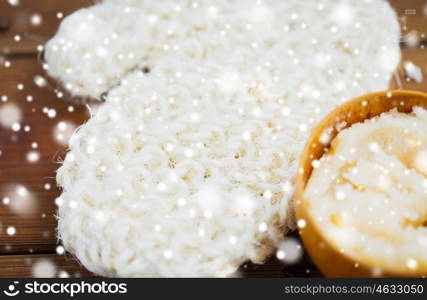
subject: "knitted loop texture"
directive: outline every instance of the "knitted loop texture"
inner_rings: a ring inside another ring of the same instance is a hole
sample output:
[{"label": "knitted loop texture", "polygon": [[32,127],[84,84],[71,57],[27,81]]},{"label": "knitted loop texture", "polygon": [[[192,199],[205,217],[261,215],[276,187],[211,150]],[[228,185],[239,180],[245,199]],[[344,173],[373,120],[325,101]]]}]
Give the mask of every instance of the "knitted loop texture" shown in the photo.
[{"label": "knitted loop texture", "polygon": [[107,276],[189,277],[230,275],[245,261],[263,262],[283,240],[284,234],[294,223],[290,201],[299,155],[311,129],[326,113],[344,101],[367,92],[386,89],[400,58],[399,43],[399,28],[395,14],[386,1],[378,0],[349,1],[333,0],[246,0],[190,1],[106,0],[96,5],[76,12],[63,21],[56,36],[45,46],[49,74],[60,81],[73,95],[98,98],[104,93],[106,101],[85,125],[79,128],[70,141],[70,150],[57,174],[57,180],[63,191],[59,203],[59,234],[67,250],[74,254],[90,271]]}]

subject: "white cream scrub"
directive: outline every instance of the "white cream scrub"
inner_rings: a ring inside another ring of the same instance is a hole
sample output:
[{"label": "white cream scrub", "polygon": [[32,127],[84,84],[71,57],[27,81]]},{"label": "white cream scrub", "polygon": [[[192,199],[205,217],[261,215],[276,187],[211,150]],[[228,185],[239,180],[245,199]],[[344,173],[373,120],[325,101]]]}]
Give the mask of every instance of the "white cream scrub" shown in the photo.
[{"label": "white cream scrub", "polygon": [[415,108],[411,114],[400,113],[394,110],[341,131],[333,141],[329,152],[313,164],[314,169],[305,192],[305,198],[309,203],[310,211],[317,226],[336,247],[353,258],[378,267],[378,270],[394,270],[413,271],[426,268],[427,260],[427,111],[421,108]]}]

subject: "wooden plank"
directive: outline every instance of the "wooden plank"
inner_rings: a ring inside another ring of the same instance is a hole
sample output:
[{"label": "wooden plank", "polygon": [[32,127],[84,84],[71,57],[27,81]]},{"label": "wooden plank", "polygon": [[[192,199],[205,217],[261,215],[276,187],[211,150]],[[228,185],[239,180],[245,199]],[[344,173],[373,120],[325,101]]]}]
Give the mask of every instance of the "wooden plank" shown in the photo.
[{"label": "wooden plank", "polygon": [[[0,218],[0,253],[37,252],[52,251],[56,242],[56,221],[55,217],[56,207],[54,201],[60,192],[56,187],[55,174],[61,153],[65,152],[66,139],[71,133],[74,127],[80,125],[89,117],[88,110],[83,106],[76,106],[58,99],[54,91],[55,86],[40,87],[36,85],[35,79],[43,83],[39,76],[45,76],[41,64],[35,59],[30,57],[9,60],[11,66],[7,68],[0,62]],[[67,129],[61,130],[58,126],[60,122],[65,122]],[[45,112],[49,110],[51,117]],[[13,131],[12,126],[18,126]],[[64,136],[62,142],[60,134]],[[20,125],[11,125],[15,122]]]},{"label": "wooden plank", "polygon": [[[62,18],[68,15],[77,9],[91,5],[95,0],[75,0],[69,1],[47,0],[20,0],[18,6],[13,6],[6,0],[0,0],[0,53],[6,54],[11,53],[37,53],[37,46],[43,44],[55,33]],[[20,36],[20,42],[15,42],[15,36]],[[33,21],[42,21],[39,25]]]},{"label": "wooden plank", "polygon": [[389,0],[390,4],[394,8],[398,15],[401,26],[402,32],[403,37],[407,36],[410,32],[414,31],[418,33],[419,41],[427,41],[427,15],[426,0]]},{"label": "wooden plank", "polygon": [[309,257],[307,253],[304,252],[300,261],[299,261],[294,264],[285,264],[277,259],[274,255],[263,264],[261,265],[250,263],[243,264],[239,269],[237,273],[231,277],[254,278],[265,278],[308,277],[322,277],[322,274],[318,271],[316,267]]},{"label": "wooden plank", "polygon": [[50,254],[48,255],[6,255],[0,256],[0,278],[17,278],[40,277],[69,277],[73,278],[78,277],[94,277],[94,275],[82,267],[74,258],[69,255],[60,255]]}]

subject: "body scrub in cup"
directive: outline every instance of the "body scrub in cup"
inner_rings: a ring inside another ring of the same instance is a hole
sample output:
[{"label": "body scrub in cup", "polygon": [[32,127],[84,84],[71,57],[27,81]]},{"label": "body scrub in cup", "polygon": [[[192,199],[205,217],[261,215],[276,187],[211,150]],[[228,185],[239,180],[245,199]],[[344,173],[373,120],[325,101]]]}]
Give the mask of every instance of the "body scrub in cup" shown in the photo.
[{"label": "body scrub in cup", "polygon": [[340,132],[332,142],[332,146],[327,154],[314,163],[316,167],[311,176],[304,194],[312,209],[316,214],[315,222],[323,229],[340,250],[356,258],[360,256],[371,263],[388,269],[397,268],[412,270],[419,268],[427,268],[427,227],[424,226],[427,221],[427,111],[421,108],[415,108],[413,114],[405,114],[392,111],[353,126]]},{"label": "body scrub in cup", "polygon": [[[427,272],[427,109],[414,105],[410,111],[398,112],[399,106],[405,106],[398,101],[394,108],[360,122],[349,124],[343,120],[337,123],[334,129],[340,132],[328,142],[327,151],[319,158],[311,157],[311,173],[306,182],[303,192],[299,194],[297,208],[300,227],[304,241],[309,247],[328,248],[328,254],[314,260],[321,261],[319,267],[328,276],[424,276]],[[308,218],[312,232],[304,231]],[[320,144],[325,137],[326,130],[319,136]],[[331,252],[335,254],[337,264],[334,264]],[[356,109],[350,114],[359,114]],[[330,266],[324,266],[327,260]],[[393,95],[389,95],[391,103]],[[307,170],[301,169],[301,174]],[[313,255],[313,249],[308,251]],[[303,213],[301,206],[305,208]],[[361,105],[367,106],[366,102]]]}]

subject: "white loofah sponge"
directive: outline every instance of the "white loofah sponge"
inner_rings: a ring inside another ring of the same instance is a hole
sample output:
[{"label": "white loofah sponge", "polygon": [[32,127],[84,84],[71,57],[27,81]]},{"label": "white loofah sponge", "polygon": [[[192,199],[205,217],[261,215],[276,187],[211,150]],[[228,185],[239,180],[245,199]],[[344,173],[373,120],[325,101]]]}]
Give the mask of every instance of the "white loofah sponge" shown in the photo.
[{"label": "white loofah sponge", "polygon": [[[367,92],[387,88],[390,77],[399,60],[399,30],[395,15],[385,1],[300,1],[179,1],[110,1],[76,13],[64,21],[57,35],[45,48],[50,74],[63,82],[74,95],[97,97],[109,90],[105,103],[91,120],[77,131],[70,142],[71,149],[58,173],[58,182],[63,188],[59,211],[59,232],[66,248],[77,256],[90,271],[106,276],[222,276],[232,273],[245,259],[260,263],[271,253],[293,221],[287,209],[299,155],[310,129],[323,115],[342,101]],[[137,70],[144,67],[151,69],[149,75]]]},{"label": "white loofah sponge", "polygon": [[[57,34],[46,46],[45,53],[50,75],[57,78],[75,95],[99,98],[102,93],[119,83],[124,75],[133,70],[148,67],[153,72],[169,76],[180,75],[185,76],[181,67],[203,68],[209,65],[225,72],[223,80],[224,88],[231,91],[238,79],[232,77],[236,74],[241,76],[248,73],[249,80],[255,75],[265,78],[264,89],[274,97],[286,97],[285,91],[295,97],[300,91],[310,96],[313,89],[329,86],[321,96],[328,97],[328,93],[345,99],[354,95],[353,91],[363,93],[367,88],[386,89],[387,77],[392,72],[399,59],[399,27],[394,13],[386,1],[378,0],[347,1],[343,0],[328,0],[320,3],[314,0],[303,1],[295,0],[250,0],[186,1],[159,0],[155,1],[133,0],[108,0],[90,8],[80,10],[63,21]],[[342,84],[355,85],[354,80],[360,87],[352,87],[349,92]]]},{"label": "white loofah sponge", "polygon": [[[256,99],[247,93],[244,102],[212,101],[203,89],[194,89],[193,83],[186,80],[174,82],[159,76],[136,73],[126,79],[127,84],[112,91],[98,113],[75,134],[70,144],[71,150],[58,174],[58,182],[65,188],[61,198],[65,201],[59,211],[61,236],[67,249],[75,253],[89,269],[103,275],[136,276],[219,276],[233,271],[248,258],[259,263],[274,249],[274,245],[282,239],[287,213],[287,198],[283,189],[284,178],[290,178],[288,158],[279,156],[288,138],[271,141],[270,130],[261,119],[257,120],[248,115],[236,113],[238,109],[250,110]],[[280,104],[273,104],[268,114],[279,108]]]}]

